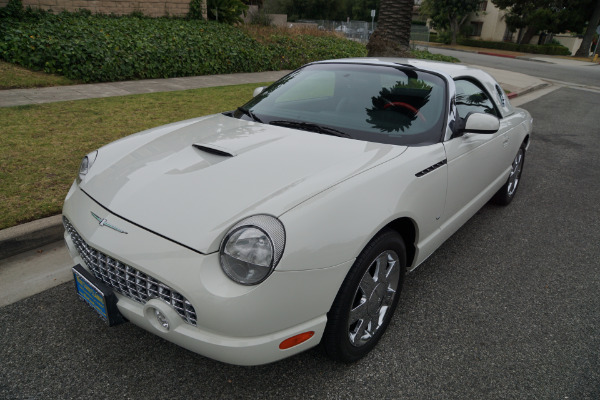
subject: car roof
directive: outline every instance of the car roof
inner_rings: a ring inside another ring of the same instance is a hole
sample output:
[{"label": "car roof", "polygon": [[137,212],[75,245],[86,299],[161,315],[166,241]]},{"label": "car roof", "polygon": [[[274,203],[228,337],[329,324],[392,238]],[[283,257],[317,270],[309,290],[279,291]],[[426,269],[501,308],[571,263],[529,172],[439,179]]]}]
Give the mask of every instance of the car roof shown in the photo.
[{"label": "car roof", "polygon": [[492,76],[480,69],[461,64],[408,58],[391,58],[386,57],[380,58],[350,58],[320,61],[316,63],[343,63],[366,64],[396,66],[400,65],[409,66],[424,70],[441,73],[455,79],[464,77],[474,79],[481,83],[492,98],[504,117],[514,113],[514,108],[510,104],[506,95],[500,96],[496,88],[497,82]]}]

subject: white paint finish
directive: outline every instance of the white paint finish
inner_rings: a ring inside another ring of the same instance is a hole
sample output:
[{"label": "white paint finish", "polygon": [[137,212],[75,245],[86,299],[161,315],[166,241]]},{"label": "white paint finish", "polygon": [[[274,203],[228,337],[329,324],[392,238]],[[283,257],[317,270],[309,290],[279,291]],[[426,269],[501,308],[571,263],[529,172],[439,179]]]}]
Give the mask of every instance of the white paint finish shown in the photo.
[{"label": "white paint finish", "polygon": [[475,113],[468,116],[465,125],[465,132],[486,133],[494,133],[499,130],[500,126],[499,120],[494,116],[487,114]]},{"label": "white paint finish", "polygon": [[38,249],[26,252],[0,261],[0,307],[13,303],[73,279],[71,268],[74,264],[63,241],[59,241],[42,247]]},{"label": "white paint finish", "polygon": [[[307,271],[275,272],[263,284],[256,286],[242,286],[231,281],[221,270],[217,253],[202,255],[160,237],[106,212],[102,215],[111,223],[129,233],[125,235],[101,225],[90,215],[90,210],[96,213],[103,212],[100,207],[79,190],[74,190],[65,203],[64,214],[89,245],[159,280],[185,296],[196,309],[200,328],[217,334],[244,337],[261,336],[288,328],[302,321],[307,321],[323,315],[328,311],[340,285],[353,260],[323,269],[312,269]],[[75,256],[74,263],[85,265],[79,256]],[[310,297],[305,294],[310,286]],[[140,303],[138,312],[143,308]]]},{"label": "white paint finish", "polygon": [[[260,365],[276,361],[304,351],[318,345],[324,332],[327,320],[325,315],[270,334],[252,337],[240,337],[216,334],[207,330],[195,328],[186,324],[181,324],[169,332],[164,332],[154,327],[151,322],[146,319],[136,303],[128,299],[123,299],[119,304],[120,311],[129,321],[144,329],[165,339],[189,350],[222,362],[240,365]],[[314,336],[304,343],[286,350],[279,350],[279,344],[284,340],[299,334],[313,330]]]},{"label": "white paint finish", "polygon": [[[254,214],[264,213],[277,216],[310,197],[340,182],[401,154],[407,147],[352,140],[244,121],[217,114],[203,119],[164,127],[124,139],[100,149],[96,162],[81,186],[84,191],[109,210],[151,230],[205,253],[216,251],[224,231],[244,217]],[[195,148],[191,144],[206,144],[238,155],[232,157],[214,155]]]},{"label": "white paint finish", "polygon": [[439,226],[438,218],[443,212],[446,190],[446,174],[444,166],[418,179],[415,174],[446,158],[442,144],[432,146],[410,147],[401,156],[336,186],[301,204],[280,217],[286,228],[288,240],[280,268],[293,269],[320,268],[355,258],[376,233],[386,225],[398,218],[407,217],[415,221],[418,226],[419,240],[433,235]]}]

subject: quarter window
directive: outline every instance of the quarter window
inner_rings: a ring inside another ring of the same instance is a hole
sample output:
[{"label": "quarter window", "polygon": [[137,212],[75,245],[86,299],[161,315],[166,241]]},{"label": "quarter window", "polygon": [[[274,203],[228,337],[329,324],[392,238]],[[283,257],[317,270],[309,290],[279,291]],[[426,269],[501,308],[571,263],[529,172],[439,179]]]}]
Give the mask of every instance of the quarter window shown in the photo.
[{"label": "quarter window", "polygon": [[469,112],[480,113],[485,113],[493,115],[497,117],[499,116],[493,102],[483,89],[471,81],[465,80],[455,80],[456,88],[456,104],[459,116],[464,119]]}]

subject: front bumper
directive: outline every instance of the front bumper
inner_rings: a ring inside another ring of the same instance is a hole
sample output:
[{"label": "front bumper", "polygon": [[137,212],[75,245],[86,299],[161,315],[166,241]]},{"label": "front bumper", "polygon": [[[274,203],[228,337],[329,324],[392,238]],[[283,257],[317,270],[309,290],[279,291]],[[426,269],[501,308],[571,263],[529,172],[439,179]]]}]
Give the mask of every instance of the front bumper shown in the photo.
[{"label": "front bumper", "polygon": [[[321,339],[327,320],[326,315],[353,260],[329,268],[299,271],[276,271],[264,282],[256,286],[244,286],[234,283],[223,273],[216,253],[204,255],[175,243],[110,213],[73,185],[65,202],[63,213],[78,234],[89,246],[163,283],[189,301],[196,313],[195,325],[181,317],[172,306],[162,299],[150,296],[144,301],[117,293],[119,311],[131,322],[165,339],[197,353],[224,362],[241,365],[257,365],[272,362],[295,354],[317,345]],[[312,338],[294,347],[284,350],[279,349],[280,342],[308,330],[316,332]],[[79,253],[71,235],[65,232],[65,240],[74,262],[89,267]],[[154,309],[161,311],[171,322],[168,331],[156,322]],[[91,213],[101,217],[106,224],[99,222]],[[122,232],[109,228],[106,223],[119,228]]]}]

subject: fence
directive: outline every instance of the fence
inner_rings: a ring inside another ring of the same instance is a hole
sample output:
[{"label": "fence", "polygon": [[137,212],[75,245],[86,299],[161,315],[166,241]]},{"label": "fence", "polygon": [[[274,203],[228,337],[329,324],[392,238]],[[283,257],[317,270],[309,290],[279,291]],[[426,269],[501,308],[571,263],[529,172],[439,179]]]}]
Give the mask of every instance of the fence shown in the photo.
[{"label": "fence", "polygon": [[[368,42],[370,35],[376,27],[377,23],[372,24],[371,22],[359,21],[341,21],[319,20],[303,20],[297,22],[304,23],[309,23],[317,26],[321,30],[334,31],[343,34],[346,38],[364,43]],[[429,42],[429,28],[424,25],[411,25],[410,43],[413,48],[417,46],[415,42],[419,42],[419,46],[423,46],[427,47],[427,42]]]},{"label": "fence", "polygon": [[415,25],[411,25],[410,44],[413,49],[417,46],[417,41],[419,46],[428,49],[428,43],[430,38],[430,34],[429,29],[426,25]]},{"label": "fence", "polygon": [[372,32],[370,22],[360,21],[342,21],[320,20],[303,20],[298,22],[317,24],[319,30],[333,31],[344,35],[346,38],[364,43],[368,42],[369,37]]}]

